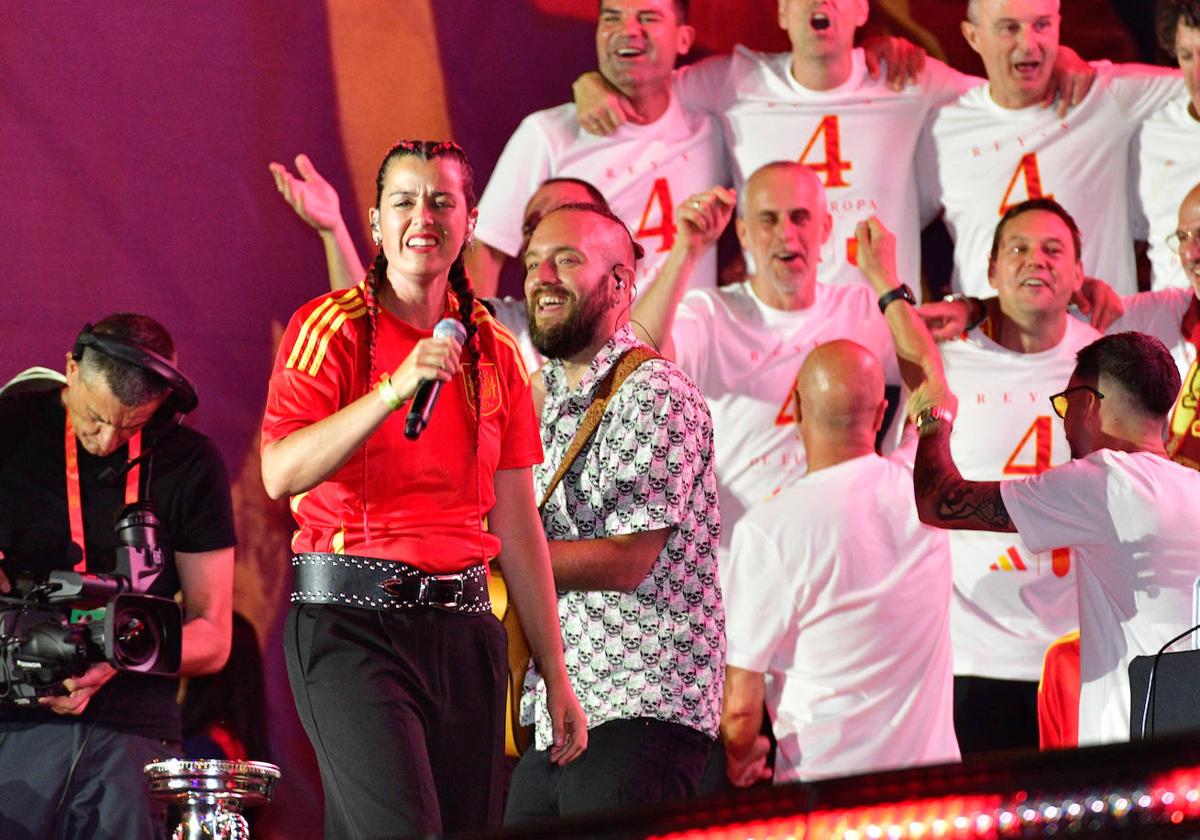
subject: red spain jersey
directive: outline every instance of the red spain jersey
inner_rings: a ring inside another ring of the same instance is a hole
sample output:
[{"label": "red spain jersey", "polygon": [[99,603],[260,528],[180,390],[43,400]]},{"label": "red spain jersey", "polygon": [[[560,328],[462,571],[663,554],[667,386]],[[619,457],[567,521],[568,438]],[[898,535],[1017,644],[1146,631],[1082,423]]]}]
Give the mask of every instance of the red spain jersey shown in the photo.
[{"label": "red spain jersey", "polygon": [[1079,746],[1079,700],[1081,688],[1080,632],[1075,630],[1057,640],[1047,649],[1044,660],[1042,677],[1038,687],[1037,705],[1039,728],[1039,745],[1041,750],[1073,748]]},{"label": "red spain jersey", "polygon": [[[292,540],[292,550],[356,554],[403,561],[431,573],[452,573],[499,553],[499,538],[482,530],[484,518],[495,502],[493,478],[497,469],[526,468],[542,460],[541,442],[530,394],[530,381],[515,338],[477,302],[473,314],[479,349],[479,430],[475,433],[475,400],[467,350],[458,376],[443,386],[428,427],[415,442],[403,436],[407,406],[389,416],[340,469],[314,488],[291,498],[291,509],[299,527]],[[307,303],[294,314],[283,337],[272,373],[262,431],[263,446],[327,417],[367,393],[384,373],[394,372],[420,339],[432,336],[381,309],[377,321],[374,361],[368,376],[368,317],[363,284],[351,289],[332,292]],[[446,317],[457,317],[457,301],[450,295]]]}]

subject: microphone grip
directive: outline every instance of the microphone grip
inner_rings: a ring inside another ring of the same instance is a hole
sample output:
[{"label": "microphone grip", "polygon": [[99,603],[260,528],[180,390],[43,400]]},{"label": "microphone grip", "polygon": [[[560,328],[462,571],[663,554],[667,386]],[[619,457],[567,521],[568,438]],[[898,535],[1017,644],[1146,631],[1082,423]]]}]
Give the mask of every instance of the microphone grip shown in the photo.
[{"label": "microphone grip", "polygon": [[405,437],[411,440],[416,440],[427,426],[432,412],[443,383],[440,379],[421,380],[412,401],[406,420]]}]

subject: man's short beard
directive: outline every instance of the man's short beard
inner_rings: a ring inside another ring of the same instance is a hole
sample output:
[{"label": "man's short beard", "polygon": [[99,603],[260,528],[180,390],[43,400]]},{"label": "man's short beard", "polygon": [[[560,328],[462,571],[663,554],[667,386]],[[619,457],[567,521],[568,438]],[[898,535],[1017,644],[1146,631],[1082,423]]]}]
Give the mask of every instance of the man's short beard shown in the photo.
[{"label": "man's short beard", "polygon": [[567,317],[554,326],[541,327],[537,324],[535,316],[536,303],[531,299],[527,301],[527,311],[531,340],[534,346],[543,357],[550,359],[570,359],[594,343],[601,316],[617,302],[610,290],[597,290],[581,303],[576,301]]}]

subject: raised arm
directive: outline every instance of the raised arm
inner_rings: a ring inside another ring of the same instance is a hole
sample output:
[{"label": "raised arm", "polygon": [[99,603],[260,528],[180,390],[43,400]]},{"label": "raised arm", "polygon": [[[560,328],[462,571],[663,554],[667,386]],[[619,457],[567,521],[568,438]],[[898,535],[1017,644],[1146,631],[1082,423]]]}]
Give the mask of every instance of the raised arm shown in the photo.
[{"label": "raised arm", "polygon": [[299,177],[292,175],[283,164],[272,162],[269,167],[278,190],[295,213],[319,233],[324,248],[331,290],[348,288],[358,283],[365,275],[365,270],[351,239],[340,210],[340,199],[335,189],[320,174],[307,156],[302,153],[296,156],[295,165]]},{"label": "raised arm", "polygon": [[[892,334],[902,379],[909,390],[914,391],[927,381],[945,382],[940,355],[932,338],[916,308],[897,298],[885,308],[884,315]],[[896,269],[896,239],[877,217],[872,217],[859,223],[856,228],[858,265],[879,297],[888,294],[901,286]]]},{"label": "raised arm", "polygon": [[931,382],[916,390],[909,398],[908,416],[917,426],[920,437],[914,467],[914,488],[919,517],[923,523],[946,529],[1015,532],[1016,528],[1007,510],[997,481],[968,481],[963,478],[953,460],[950,448],[950,435],[958,401],[943,384]]},{"label": "raised arm", "polygon": [[678,207],[675,217],[677,232],[674,243],[655,280],[639,297],[633,309],[631,323],[640,338],[656,347],[663,356],[674,358],[674,349],[671,334],[678,305],[686,292],[695,266],[718,239],[730,220],[736,204],[736,193],[728,188],[717,186],[705,192],[691,196]]}]

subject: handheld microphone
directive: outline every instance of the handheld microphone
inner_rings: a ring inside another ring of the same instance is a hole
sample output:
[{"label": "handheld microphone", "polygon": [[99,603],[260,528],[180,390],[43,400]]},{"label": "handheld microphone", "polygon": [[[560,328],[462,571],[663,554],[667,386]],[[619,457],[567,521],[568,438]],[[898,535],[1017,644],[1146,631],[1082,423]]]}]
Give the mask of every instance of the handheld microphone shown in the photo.
[{"label": "handheld microphone", "polygon": [[[440,379],[427,379],[420,382],[413,397],[406,421],[405,436],[411,440],[416,440],[426,427],[443,383]],[[451,338],[461,348],[466,339],[466,329],[459,320],[448,318],[438,321],[433,330],[433,338]]]}]

